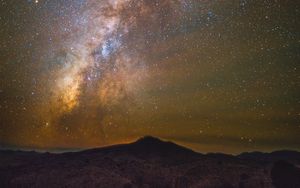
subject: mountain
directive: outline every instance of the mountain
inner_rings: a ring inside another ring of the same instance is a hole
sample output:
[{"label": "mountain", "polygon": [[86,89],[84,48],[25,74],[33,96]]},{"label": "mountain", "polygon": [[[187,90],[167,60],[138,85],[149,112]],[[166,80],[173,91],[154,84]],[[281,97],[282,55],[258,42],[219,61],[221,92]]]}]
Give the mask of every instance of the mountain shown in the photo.
[{"label": "mountain", "polygon": [[231,188],[235,187],[239,188],[254,187],[300,187],[299,153],[291,151],[282,151],[270,153],[246,153],[236,156],[221,154],[200,154],[171,142],[167,142],[153,137],[147,136],[129,144],[125,144],[93,149],[77,152],[70,152],[58,154],[17,151],[0,151],[0,187],[105,187],[137,188],[140,187],[150,188],[169,187],[181,188],[190,187],[214,187]]},{"label": "mountain", "polygon": [[253,160],[275,162],[281,160],[289,161],[290,162],[300,164],[300,153],[295,151],[283,150],[279,151],[275,151],[270,153],[254,152],[246,152],[239,155],[238,156],[239,158]]}]

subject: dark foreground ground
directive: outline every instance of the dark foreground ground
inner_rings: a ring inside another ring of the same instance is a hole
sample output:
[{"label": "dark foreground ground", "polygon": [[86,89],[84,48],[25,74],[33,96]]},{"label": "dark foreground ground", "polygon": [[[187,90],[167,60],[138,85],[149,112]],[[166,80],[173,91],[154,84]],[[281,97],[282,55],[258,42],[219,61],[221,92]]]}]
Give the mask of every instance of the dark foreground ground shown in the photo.
[{"label": "dark foreground ground", "polygon": [[99,187],[108,188],[112,187],[131,188],[139,187],[152,188],[163,188],[174,187],[179,188],[192,187],[229,188],[233,187],[244,188],[276,187],[281,188],[300,188],[300,153],[291,151],[280,151],[267,154],[263,153],[245,153],[238,156],[234,156],[221,154],[211,154],[203,155],[169,142],[164,142],[158,139],[151,137],[145,137],[131,144],[119,145],[104,148],[88,150],[80,152],[58,154],[12,151],[0,151],[0,187],[86,187]]}]

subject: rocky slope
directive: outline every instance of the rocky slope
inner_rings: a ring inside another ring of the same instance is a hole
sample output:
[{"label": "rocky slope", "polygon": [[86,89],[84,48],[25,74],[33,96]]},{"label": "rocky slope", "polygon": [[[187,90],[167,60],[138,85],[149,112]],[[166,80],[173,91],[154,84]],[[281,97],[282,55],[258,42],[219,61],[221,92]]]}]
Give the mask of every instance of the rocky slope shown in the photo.
[{"label": "rocky slope", "polygon": [[79,152],[57,154],[15,151],[0,151],[0,187],[110,187],[133,188],[137,187],[154,188],[162,187],[166,188],[171,187],[181,188],[190,187],[222,187],[227,188],[235,187],[240,188],[253,187],[257,188],[264,187],[300,187],[300,152],[284,151],[269,153],[244,153],[238,156],[234,156],[222,154],[200,154],[170,142],[165,142],[153,137],[145,137],[133,143],[83,151]]}]

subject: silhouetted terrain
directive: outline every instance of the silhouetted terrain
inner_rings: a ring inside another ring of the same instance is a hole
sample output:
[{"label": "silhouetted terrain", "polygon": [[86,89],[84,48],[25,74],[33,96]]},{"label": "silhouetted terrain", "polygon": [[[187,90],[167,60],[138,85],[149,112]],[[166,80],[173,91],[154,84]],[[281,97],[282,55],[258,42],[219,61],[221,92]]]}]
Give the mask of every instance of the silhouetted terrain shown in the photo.
[{"label": "silhouetted terrain", "polygon": [[170,142],[165,142],[153,137],[145,137],[133,143],[77,152],[58,154],[29,152],[13,151],[0,151],[0,187],[111,187],[132,188],[136,187],[155,188],[161,187],[165,188],[172,187],[180,188],[191,187],[218,187],[229,188],[234,187],[245,188],[276,187],[295,188],[300,187],[300,153],[292,151],[280,151],[267,154],[258,152],[250,153],[246,153],[236,156],[221,154],[200,154]]}]

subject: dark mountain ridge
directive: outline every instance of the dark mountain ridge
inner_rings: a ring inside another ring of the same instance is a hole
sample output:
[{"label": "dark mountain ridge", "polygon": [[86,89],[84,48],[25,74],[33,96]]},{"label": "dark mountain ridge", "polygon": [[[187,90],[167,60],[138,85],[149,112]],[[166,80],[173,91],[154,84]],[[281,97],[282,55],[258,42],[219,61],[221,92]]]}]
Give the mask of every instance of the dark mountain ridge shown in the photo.
[{"label": "dark mountain ridge", "polygon": [[243,153],[237,156],[222,154],[201,154],[171,142],[166,142],[154,137],[146,136],[132,143],[110,146],[102,148],[91,149],[78,152],[70,152],[57,154],[53,153],[45,153],[14,151],[0,151],[0,187],[128,187],[237,187],[298,187],[300,178],[300,171],[298,167],[300,163],[300,153],[293,151],[280,151],[269,153],[254,152],[250,153]]},{"label": "dark mountain ridge", "polygon": [[237,157],[244,159],[254,160],[269,161],[273,162],[281,160],[292,161],[292,162],[300,164],[300,152],[288,150],[281,150],[279,151],[274,151],[270,153],[256,152],[248,152],[242,153]]}]

